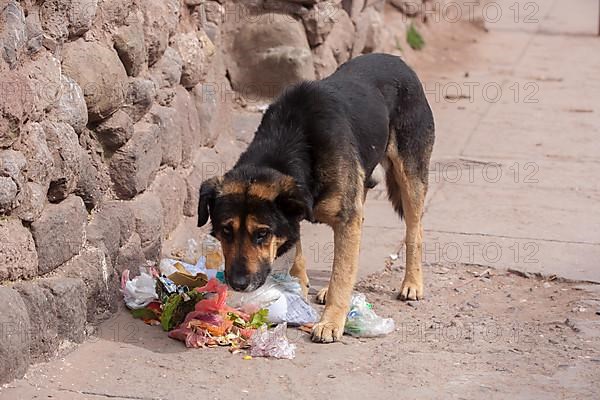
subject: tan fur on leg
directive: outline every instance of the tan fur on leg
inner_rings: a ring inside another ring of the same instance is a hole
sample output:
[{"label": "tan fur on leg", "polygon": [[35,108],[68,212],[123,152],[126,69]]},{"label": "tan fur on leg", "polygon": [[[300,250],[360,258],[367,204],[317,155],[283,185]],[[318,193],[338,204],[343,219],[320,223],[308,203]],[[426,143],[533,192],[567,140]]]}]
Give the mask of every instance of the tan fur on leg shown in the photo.
[{"label": "tan fur on leg", "polygon": [[312,336],[312,341],[326,343],[339,340],[342,336],[351,296],[357,274],[362,222],[362,206],[351,219],[345,223],[341,223],[334,226],[334,259],[332,273],[328,290],[325,309],[319,323],[314,326]]},{"label": "tan fur on leg", "polygon": [[306,272],[306,265],[305,260],[302,253],[301,241],[299,239],[296,245],[296,252],[294,262],[290,272],[291,275],[298,278],[300,282],[302,289],[304,297],[307,298],[308,294],[309,284],[309,280],[308,276]]},{"label": "tan fur on leg", "polygon": [[406,227],[405,246],[406,244],[406,267],[405,276],[400,291],[399,298],[403,300],[417,300],[422,299],[424,295],[424,291],[422,267],[422,250],[423,232],[421,219],[423,212],[425,196],[425,187],[418,178],[409,176],[402,170],[401,180],[402,206],[404,212]]}]

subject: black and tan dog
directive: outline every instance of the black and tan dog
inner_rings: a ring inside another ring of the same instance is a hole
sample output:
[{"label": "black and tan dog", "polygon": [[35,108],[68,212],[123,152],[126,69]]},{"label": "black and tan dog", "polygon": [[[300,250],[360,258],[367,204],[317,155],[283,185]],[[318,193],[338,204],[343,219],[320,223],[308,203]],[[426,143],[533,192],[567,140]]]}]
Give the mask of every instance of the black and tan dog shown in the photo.
[{"label": "black and tan dog", "polygon": [[389,197],[395,209],[406,221],[406,272],[400,291],[400,299],[419,299],[424,295],[421,262],[422,234],[421,220],[428,181],[428,167],[434,139],[434,121],[421,84],[415,73],[399,58],[390,55],[374,54],[358,57],[344,64],[331,76],[320,81],[300,83],[286,90],[267,110],[253,140],[233,168],[223,176],[205,181],[200,190],[198,226],[203,226],[211,218],[212,232],[222,243],[225,259],[225,275],[227,283],[237,291],[253,291],[265,282],[275,258],[294,248],[296,252],[291,274],[299,278],[307,293],[309,283],[300,243],[300,222],[305,219],[330,225],[334,233],[334,259],[329,287],[318,293],[317,300],[326,304],[321,320],[313,329],[312,340],[318,342],[332,342],[341,338],[357,271],[364,203],[368,189],[375,185],[371,175],[378,162],[384,166]]}]

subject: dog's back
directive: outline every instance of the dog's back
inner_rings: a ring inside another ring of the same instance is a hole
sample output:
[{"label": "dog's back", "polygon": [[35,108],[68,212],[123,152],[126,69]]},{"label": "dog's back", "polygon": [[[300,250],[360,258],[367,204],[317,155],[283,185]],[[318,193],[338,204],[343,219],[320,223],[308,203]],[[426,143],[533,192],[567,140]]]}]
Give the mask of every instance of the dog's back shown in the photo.
[{"label": "dog's back", "polygon": [[[383,161],[392,131],[400,153],[408,158],[413,158],[424,150],[413,148],[412,143],[422,143],[424,148],[432,141],[433,129],[426,128],[433,124],[433,118],[418,77],[399,57],[385,54],[370,54],[355,58],[340,66],[334,74],[320,81],[304,82],[290,87],[269,107],[250,146],[240,158],[237,164],[267,165],[295,177],[302,184],[306,184],[317,197],[322,187],[327,187],[329,183],[315,180],[312,172],[325,169],[332,159],[343,157],[359,157],[367,180],[377,164]],[[312,168],[311,174],[306,174]]]}]

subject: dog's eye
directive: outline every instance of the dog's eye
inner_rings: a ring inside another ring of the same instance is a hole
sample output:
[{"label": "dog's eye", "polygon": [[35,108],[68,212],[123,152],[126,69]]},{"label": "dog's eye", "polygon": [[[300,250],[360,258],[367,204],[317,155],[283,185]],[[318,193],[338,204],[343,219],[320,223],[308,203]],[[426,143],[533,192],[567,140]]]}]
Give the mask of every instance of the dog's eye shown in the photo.
[{"label": "dog's eye", "polygon": [[230,240],[233,238],[233,232],[231,226],[227,225],[222,227],[222,234],[225,239]]},{"label": "dog's eye", "polygon": [[256,231],[254,235],[255,237],[255,242],[258,244],[262,244],[267,240],[270,235],[270,230],[265,228],[266,229],[261,229]]}]

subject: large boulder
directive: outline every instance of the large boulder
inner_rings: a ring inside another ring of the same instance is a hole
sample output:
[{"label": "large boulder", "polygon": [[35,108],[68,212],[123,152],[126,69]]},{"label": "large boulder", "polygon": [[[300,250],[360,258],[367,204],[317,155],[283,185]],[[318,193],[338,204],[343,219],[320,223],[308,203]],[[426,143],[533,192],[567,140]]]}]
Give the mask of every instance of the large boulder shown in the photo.
[{"label": "large boulder", "polygon": [[52,110],[51,114],[53,118],[59,122],[65,122],[72,126],[76,133],[81,133],[88,123],[88,112],[83,92],[79,85],[72,79],[67,76],[62,75],[60,80],[61,84],[61,88],[59,97]]},{"label": "large boulder", "polygon": [[92,123],[106,118],[116,111],[124,102],[127,89],[127,73],[116,52],[96,42],[88,42],[81,39],[65,44],[63,51],[63,59],[62,64],[64,73],[75,80],[83,90],[88,110],[89,119]]},{"label": "large boulder", "polygon": [[32,232],[38,253],[39,267],[40,274],[48,273],[67,261],[80,252],[85,238],[87,219],[87,213],[82,199],[76,196],[71,196],[60,203],[47,205],[40,218],[31,225]]},{"label": "large boulder", "polygon": [[34,182],[26,182],[23,186],[17,198],[17,207],[13,210],[12,214],[18,217],[25,222],[32,222],[36,220],[40,217],[46,202],[47,187]]},{"label": "large boulder", "polygon": [[27,95],[33,92],[29,78],[20,72],[14,71],[4,71],[0,73],[0,88],[2,91],[0,98],[0,148],[6,148],[10,146],[20,138],[23,123],[28,119],[33,109],[33,100],[31,95]]},{"label": "large boulder", "polygon": [[182,162],[182,124],[176,121],[187,116],[177,114],[177,110],[171,107],[165,107],[155,104],[151,109],[148,115],[148,121],[159,126],[160,134],[160,139],[162,150],[162,159],[161,164],[168,165],[175,168]]},{"label": "large boulder", "polygon": [[[101,21],[104,28],[110,31],[115,28],[127,25],[132,21],[136,21],[139,19],[134,14],[138,12],[136,5],[133,0],[102,0],[98,6],[97,14]],[[135,3],[140,3],[136,0],[135,0]]]},{"label": "large boulder", "polygon": [[79,144],[79,139],[73,128],[69,125],[65,123],[47,121],[43,121],[41,125],[43,127],[48,145],[53,157],[53,166],[50,176],[50,182],[48,194],[48,200],[52,202],[57,202],[65,199],[68,195],[74,191],[77,185],[82,167],[83,150]]},{"label": "large boulder", "polygon": [[182,67],[181,84],[188,89],[192,88],[200,82],[205,76],[207,72],[206,70],[210,63],[210,61],[215,52],[215,48],[213,44],[206,34],[202,31],[176,34],[172,39],[172,46],[180,55],[182,62]]},{"label": "large boulder", "polygon": [[101,249],[113,264],[117,258],[117,254],[120,247],[124,246],[130,239],[131,235],[135,232],[135,221],[133,212],[129,202],[119,201],[108,201],[100,205],[98,211],[92,215],[91,220],[86,229],[87,237],[87,243],[96,248]]},{"label": "large boulder", "polygon": [[176,123],[181,134],[182,142],[182,161],[184,166],[190,166],[193,152],[205,140],[203,136],[209,134],[201,130],[199,116],[192,97],[188,91],[179,85],[175,90],[175,96],[172,102],[172,106],[177,112],[178,117]]},{"label": "large boulder", "polygon": [[352,21],[348,15],[344,10],[340,10],[336,15],[336,21],[331,31],[323,43],[314,49],[315,67],[317,77],[321,79],[333,73],[338,66],[350,59],[352,52],[353,45],[355,37],[355,27]]},{"label": "large boulder", "polygon": [[134,123],[138,122],[149,110],[153,104],[156,93],[156,86],[152,80],[146,79],[139,77],[130,78],[127,85],[125,105],[124,105],[123,109],[131,118]]},{"label": "large boulder", "polygon": [[32,96],[33,105],[32,116],[33,121],[41,121],[45,116],[59,101],[62,89],[61,76],[61,66],[60,62],[54,55],[47,51],[43,51],[32,60],[25,63],[21,71],[28,77],[33,90],[31,94],[23,94]]},{"label": "large boulder", "polygon": [[380,50],[383,42],[382,37],[384,26],[383,15],[373,7],[367,7],[364,12],[359,15],[356,25],[356,30],[357,32],[352,51],[352,56],[355,57],[361,54],[365,54],[374,52]]},{"label": "large boulder", "polygon": [[18,292],[10,288],[0,286],[0,317],[0,348],[0,383],[8,383],[14,379],[22,377],[26,372],[30,362],[31,328],[27,309]]},{"label": "large boulder", "polygon": [[16,198],[19,191],[16,182],[12,178],[8,177],[4,177],[0,176],[0,214],[6,214],[15,207]]},{"label": "large boulder", "polygon": [[341,9],[340,5],[328,1],[316,4],[306,12],[302,14],[302,19],[306,32],[308,40],[312,47],[322,44],[327,36],[331,31],[336,21],[336,15]]},{"label": "large boulder", "polygon": [[135,218],[135,223],[136,231],[140,237],[142,249],[147,260],[158,261],[162,246],[162,237],[164,219],[161,200],[151,192],[147,192],[135,198],[131,205]]},{"label": "large boulder", "polygon": [[[228,40],[226,44],[226,65],[231,78],[232,85],[235,90],[247,95],[252,94],[264,97],[271,97],[278,94],[281,90],[290,84],[303,80],[315,78],[312,56],[307,38],[302,23],[285,14],[271,13],[257,16],[253,23],[235,24],[230,21],[230,32],[227,36]],[[261,24],[261,18],[266,21]]]},{"label": "large boulder", "polygon": [[150,192],[155,194],[160,200],[162,206],[163,218],[163,235],[167,235],[176,228],[183,214],[184,202],[187,194],[185,181],[179,172],[170,169],[166,169],[159,174],[150,188]]},{"label": "large boulder", "polygon": [[144,122],[139,122],[134,127],[134,133],[131,139],[113,155],[110,165],[110,175],[114,184],[114,190],[118,197],[122,199],[129,199],[142,192],[146,189],[151,182],[156,172],[160,166],[162,157],[162,148],[160,138],[160,130],[157,125]]},{"label": "large boulder", "polygon": [[53,155],[48,146],[44,129],[41,123],[31,122],[24,127],[21,140],[15,144],[13,148],[22,152],[26,159],[26,165],[24,173],[27,180],[34,182],[47,187],[50,179],[54,164]]},{"label": "large boulder", "polygon": [[110,180],[107,169],[104,163],[95,158],[93,152],[88,150],[82,152],[82,156],[81,169],[78,182],[74,192],[77,196],[81,197],[85,204],[88,210],[93,209],[102,199],[104,195],[108,190],[110,186]]},{"label": "large boulder", "polygon": [[365,7],[367,2],[371,0],[342,0],[341,4],[343,8],[353,21],[356,21]]},{"label": "large boulder", "polygon": [[127,242],[118,251],[115,262],[115,270],[118,275],[121,276],[124,270],[128,269],[132,275],[138,275],[140,271],[140,267],[146,266],[146,257],[142,249],[141,240],[140,236],[136,233],[134,233]]},{"label": "large boulder", "polygon": [[425,10],[423,2],[427,0],[390,0],[390,4],[396,8],[405,15],[409,17],[415,17],[420,14],[424,13]]},{"label": "large boulder", "polygon": [[26,25],[26,31],[27,41],[26,45],[27,53],[32,56],[39,52],[43,48],[44,36],[43,31],[41,26],[41,22],[39,14],[39,9],[30,10],[30,9],[25,19]]},{"label": "large boulder", "polygon": [[81,197],[84,201],[88,210],[96,207],[106,194],[110,193],[111,185],[112,187],[108,163],[106,160],[113,154],[106,150],[98,139],[98,135],[86,127],[80,135],[79,140],[83,150],[82,167],[78,184],[74,193]]},{"label": "large boulder", "polygon": [[125,26],[120,27],[113,37],[114,42],[114,46],[129,76],[137,76],[143,69],[147,59],[146,45],[144,39],[143,17],[139,11],[128,17],[129,24]]},{"label": "large boulder", "polygon": [[211,148],[200,148],[196,153],[191,172],[185,177],[186,185],[186,195],[184,205],[184,216],[193,217],[197,215],[199,199],[199,190],[202,182],[213,177],[225,174],[225,165],[216,150]]},{"label": "large boulder", "polygon": [[38,258],[33,238],[29,230],[23,226],[21,222],[15,218],[8,218],[6,219],[0,219],[0,281],[7,280],[27,279],[36,276],[38,271]]},{"label": "large boulder", "polygon": [[16,283],[13,288],[20,294],[23,301],[29,317],[30,325],[35,328],[31,330],[31,346],[28,350],[33,361],[43,361],[48,359],[57,353],[60,342],[58,335],[58,320],[50,311],[53,298],[50,292],[38,285],[36,281],[25,281]]},{"label": "large boulder", "polygon": [[79,278],[83,280],[85,289],[83,293],[79,293],[80,297],[85,297],[87,306],[86,318],[88,322],[95,323],[107,318],[112,313],[117,311],[119,302],[122,298],[118,290],[120,277],[116,275],[112,266],[107,260],[104,252],[96,248],[84,248],[80,254],[74,257],[64,265],[60,267],[58,271],[61,276],[75,278]]},{"label": "large boulder", "polygon": [[61,343],[66,340],[77,343],[81,343],[85,337],[86,309],[85,297],[81,295],[85,290],[84,282],[80,279],[61,277],[41,279],[33,282],[19,282],[14,288],[20,293],[28,312],[31,328],[31,343],[30,352],[33,359],[43,361],[55,355]]},{"label": "large boulder", "polygon": [[90,29],[97,11],[98,0],[46,0],[41,2],[40,11],[40,15],[42,26],[49,36],[56,40],[63,40],[67,37],[76,37],[81,35]]},{"label": "large boulder", "polygon": [[16,0],[10,0],[5,4],[0,3],[0,49],[2,58],[8,63],[11,68],[15,67],[26,42],[26,28],[25,15],[22,8]]},{"label": "large boulder", "polygon": [[169,88],[173,87],[179,83],[181,79],[183,67],[183,62],[178,51],[171,47],[167,47],[163,55],[150,69],[150,76],[158,89]]},{"label": "large boulder", "polygon": [[26,161],[24,155],[18,151],[10,150],[0,150],[0,214],[9,214],[12,210],[18,206],[19,198],[22,198],[22,193],[25,182],[23,173],[26,166]]},{"label": "large boulder", "polygon": [[133,136],[134,128],[132,119],[125,111],[119,110],[96,126],[95,130],[98,139],[107,150],[114,152],[124,145]]},{"label": "large boulder", "polygon": [[170,36],[174,33],[178,23],[180,15],[180,4],[179,0],[146,0],[143,5],[142,9],[144,21],[144,34],[148,60],[148,64],[151,66],[161,58],[168,45]]}]

